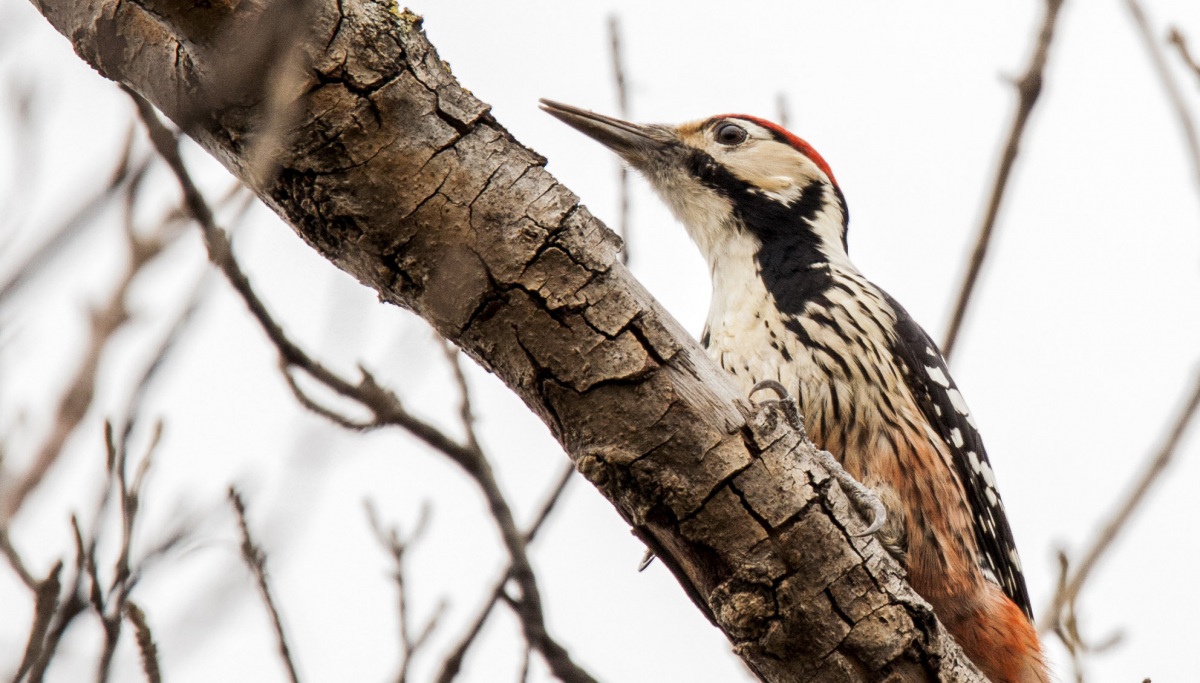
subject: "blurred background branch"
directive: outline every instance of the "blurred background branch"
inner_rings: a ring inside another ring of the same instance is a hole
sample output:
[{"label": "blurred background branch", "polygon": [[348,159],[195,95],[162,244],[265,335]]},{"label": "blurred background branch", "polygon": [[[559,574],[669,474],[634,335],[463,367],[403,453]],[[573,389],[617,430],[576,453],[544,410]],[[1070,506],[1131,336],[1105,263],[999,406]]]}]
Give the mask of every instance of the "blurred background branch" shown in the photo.
[{"label": "blurred background branch", "polygon": [[978,231],[941,348],[944,357],[950,361],[955,348],[987,254],[1012,173],[1030,117],[1042,91],[1045,71],[1063,0],[1045,0],[1044,16],[1038,30],[1030,60],[1022,76],[1014,81],[1018,101],[1002,152],[982,221]]}]

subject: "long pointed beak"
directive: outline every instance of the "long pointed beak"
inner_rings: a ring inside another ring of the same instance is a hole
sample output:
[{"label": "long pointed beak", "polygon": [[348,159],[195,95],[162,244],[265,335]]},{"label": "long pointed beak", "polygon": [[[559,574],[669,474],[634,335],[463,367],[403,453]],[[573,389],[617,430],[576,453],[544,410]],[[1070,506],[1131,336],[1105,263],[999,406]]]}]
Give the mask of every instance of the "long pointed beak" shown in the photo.
[{"label": "long pointed beak", "polygon": [[641,125],[602,115],[579,108],[545,99],[540,99],[541,109],[613,150],[635,167],[644,169],[651,160],[659,156],[674,142],[674,138],[663,126]]}]

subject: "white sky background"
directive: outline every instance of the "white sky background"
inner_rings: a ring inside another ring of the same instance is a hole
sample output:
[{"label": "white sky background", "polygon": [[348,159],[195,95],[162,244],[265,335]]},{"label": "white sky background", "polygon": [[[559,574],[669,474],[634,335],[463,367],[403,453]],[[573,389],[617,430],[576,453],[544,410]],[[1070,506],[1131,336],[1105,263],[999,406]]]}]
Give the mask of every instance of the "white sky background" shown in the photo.
[{"label": "white sky background", "polygon": [[[775,118],[778,93],[788,98],[791,129],[812,143],[832,165],[850,205],[852,258],[940,340],[1016,99],[1005,79],[1024,69],[1042,2],[996,3],[668,3],[435,2],[412,5],[455,74],[601,218],[616,216],[616,161],[602,147],[536,110],[538,96],[615,113],[606,20],[615,11],[622,20],[634,119],[673,122],[733,111]],[[1121,1],[1067,0],[1050,60],[1046,87],[1027,136],[976,301],[951,367],[984,432],[1038,609],[1048,600],[1057,569],[1055,548],[1082,549],[1163,433],[1200,361],[1200,197],[1179,128]],[[416,681],[430,676],[438,654],[473,616],[504,555],[475,488],[445,461],[395,432],[351,437],[297,407],[276,370],[274,353],[223,281],[216,280],[199,318],[150,395],[148,416],[167,422],[145,503],[140,539],[149,543],[182,508],[205,517],[193,543],[151,571],[135,595],[155,628],[168,681],[283,680],[266,619],[241,564],[224,490],[233,481],[244,489],[304,679],[310,681],[386,681],[396,667],[394,596],[387,559],[368,532],[361,500],[375,499],[384,518],[410,528],[426,500],[433,514],[427,538],[412,553],[408,578],[418,622],[447,594],[452,602],[427,658],[416,662]],[[553,632],[592,673],[607,681],[735,681],[747,679],[722,636],[704,621],[661,565],[635,573],[642,549],[604,499],[578,479],[532,549]],[[0,272],[6,272],[106,177],[132,114],[125,96],[85,67],[28,3],[0,1],[0,86],[39,83],[34,106],[37,134],[24,140],[38,161],[28,166],[8,119],[0,129]],[[1193,429],[1172,468],[1099,569],[1080,602],[1084,634],[1100,641],[1121,630],[1122,644],[1089,660],[1089,681],[1195,681],[1196,629],[1200,445]],[[291,334],[347,373],[360,361],[401,392],[413,409],[453,429],[453,386],[428,329],[331,267],[260,207],[237,237],[238,255],[260,293]],[[123,257],[116,220],[107,220],[0,317],[0,425],[12,467],[26,463],[83,342],[83,309],[104,299]],[[147,353],[205,265],[197,234],[189,234],[134,290],[136,319],[104,361],[98,410],[13,529],[14,540],[39,575],[70,547],[68,512],[89,515],[103,460],[100,421],[118,412]],[[482,432],[519,519],[527,519],[565,460],[542,426],[495,379],[471,367]],[[635,273],[694,334],[702,327],[710,287],[699,254],[641,181],[634,181],[632,249]],[[521,663],[514,621],[501,609],[469,660],[464,681],[510,681]],[[0,667],[16,666],[32,608],[25,589],[0,568]],[[72,631],[50,681],[90,679],[100,631],[92,624]],[[1200,48],[1200,3],[1159,0],[1148,5],[1157,30],[1176,22]],[[160,168],[139,214],[148,225],[176,196]],[[230,181],[194,146],[187,154],[213,197]],[[118,657],[116,680],[140,680],[128,637]],[[1193,110],[1200,111],[1200,83],[1178,67],[1174,70]],[[1051,638],[1051,656],[1064,679],[1070,668]]]}]

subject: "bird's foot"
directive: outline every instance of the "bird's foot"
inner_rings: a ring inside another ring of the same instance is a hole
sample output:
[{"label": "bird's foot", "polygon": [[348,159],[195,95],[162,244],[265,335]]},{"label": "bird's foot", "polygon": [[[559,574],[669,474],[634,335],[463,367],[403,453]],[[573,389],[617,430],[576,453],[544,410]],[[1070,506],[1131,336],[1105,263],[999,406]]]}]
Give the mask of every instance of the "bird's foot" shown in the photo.
[{"label": "bird's foot", "polygon": [[796,401],[789,393],[785,386],[778,381],[769,379],[758,382],[752,388],[749,395],[752,402],[755,394],[761,391],[773,391],[779,398],[755,403],[765,406],[778,406],[782,411],[785,418],[793,428],[803,432],[803,422]]},{"label": "bird's foot", "polygon": [[880,498],[875,492],[851,476],[829,452],[817,449],[817,458],[841,488],[853,506],[868,524],[867,528],[858,532],[850,532],[852,536],[860,537],[872,535],[883,527],[887,518],[887,511]]},{"label": "bird's foot", "polygon": [[[873,534],[882,528],[887,518],[886,508],[876,493],[852,477],[829,452],[818,448],[816,451],[818,460],[840,486],[852,504],[868,524],[865,530],[851,534],[855,536],[867,536]],[[796,401],[782,384],[775,380],[763,380],[754,385],[750,393],[751,401],[754,394],[763,391],[773,391],[779,398],[761,402],[757,405],[775,405],[779,406],[788,422],[794,428],[803,433],[803,423]]]}]

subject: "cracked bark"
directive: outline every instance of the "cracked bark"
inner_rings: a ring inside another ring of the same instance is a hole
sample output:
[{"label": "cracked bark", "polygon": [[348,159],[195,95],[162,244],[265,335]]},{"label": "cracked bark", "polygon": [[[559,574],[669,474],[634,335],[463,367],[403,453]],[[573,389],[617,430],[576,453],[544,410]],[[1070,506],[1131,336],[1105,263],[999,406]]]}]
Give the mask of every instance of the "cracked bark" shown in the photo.
[{"label": "cracked bark", "polygon": [[[619,241],[543,168],[544,160],[512,138],[482,103],[459,85],[423,35],[419,17],[373,0],[304,0],[312,16],[299,50],[305,78],[297,83],[286,119],[270,119],[264,87],[271,87],[264,55],[280,52],[245,38],[272,26],[271,9],[249,2],[221,0],[196,5],[178,0],[34,0],[44,15],[100,73],[141,93],[246,182],[314,248],[391,303],[414,310],[508,385],[546,422],[579,469],[665,562],[703,613],[727,634],[736,651],[764,681],[981,680],[875,540],[850,537],[845,528],[858,525],[840,491],[812,457],[811,446],[771,409],[751,409],[719,369],[618,261]],[[253,149],[281,149],[273,174],[256,173]],[[276,128],[285,120],[286,145],[256,145],[256,132]]]}]

